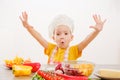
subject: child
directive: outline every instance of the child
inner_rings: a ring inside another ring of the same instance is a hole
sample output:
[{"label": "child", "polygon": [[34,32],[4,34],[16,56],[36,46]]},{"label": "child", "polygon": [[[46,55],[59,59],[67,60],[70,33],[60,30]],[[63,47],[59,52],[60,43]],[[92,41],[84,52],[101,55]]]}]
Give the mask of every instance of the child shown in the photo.
[{"label": "child", "polygon": [[55,19],[50,26],[50,35],[52,38],[56,43],[56,44],[51,43],[44,39],[42,35],[35,30],[28,22],[28,16],[26,12],[22,12],[22,16],[20,16],[20,20],[21,20],[23,25],[34,38],[44,47],[44,51],[47,56],[48,54],[48,63],[50,64],[54,63],[58,63],[62,62],[66,60],[76,60],[81,56],[82,52],[87,45],[96,37],[103,28],[103,26],[106,20],[102,21],[100,16],[98,15],[93,15],[93,18],[96,24],[93,26],[91,26],[89,27],[94,29],[94,31],[87,36],[83,41],[75,45],[71,46],[68,44],[73,40],[73,36],[72,34],[74,26],[73,22],[69,17],[64,15],[60,15],[60,16],[55,18]]}]

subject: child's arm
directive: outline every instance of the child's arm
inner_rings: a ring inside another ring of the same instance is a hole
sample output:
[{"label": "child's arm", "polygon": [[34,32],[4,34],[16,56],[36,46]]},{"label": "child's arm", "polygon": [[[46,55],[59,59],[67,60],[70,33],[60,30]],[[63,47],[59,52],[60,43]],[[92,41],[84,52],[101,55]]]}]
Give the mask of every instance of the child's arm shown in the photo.
[{"label": "child's arm", "polygon": [[99,33],[101,31],[106,20],[102,21],[100,15],[99,16],[95,15],[93,15],[93,18],[96,24],[95,26],[91,26],[89,27],[94,29],[94,31],[87,36],[83,41],[79,43],[78,47],[79,51],[81,51],[94,39]]},{"label": "child's arm", "polygon": [[20,16],[20,20],[21,20],[23,25],[34,38],[45,48],[49,47],[48,46],[48,42],[42,37],[40,33],[38,33],[30,24],[29,26],[28,20],[28,16],[26,12],[22,12],[22,16]]}]

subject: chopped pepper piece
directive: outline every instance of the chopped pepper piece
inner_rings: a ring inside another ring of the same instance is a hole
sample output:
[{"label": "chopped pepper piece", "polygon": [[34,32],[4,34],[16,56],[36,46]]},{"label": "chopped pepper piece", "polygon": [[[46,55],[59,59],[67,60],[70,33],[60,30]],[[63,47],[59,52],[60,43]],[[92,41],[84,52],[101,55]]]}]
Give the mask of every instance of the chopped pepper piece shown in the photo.
[{"label": "chopped pepper piece", "polygon": [[15,77],[16,76],[27,76],[31,74],[32,67],[31,66],[19,65],[13,65],[12,67],[12,71]]}]

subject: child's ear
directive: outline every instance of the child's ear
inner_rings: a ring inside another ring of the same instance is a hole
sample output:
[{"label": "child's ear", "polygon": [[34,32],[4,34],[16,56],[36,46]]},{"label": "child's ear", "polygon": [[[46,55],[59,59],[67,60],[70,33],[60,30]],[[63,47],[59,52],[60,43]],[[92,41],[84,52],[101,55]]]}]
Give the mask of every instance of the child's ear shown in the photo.
[{"label": "child's ear", "polygon": [[72,34],[71,36],[71,40],[73,40],[74,36]]},{"label": "child's ear", "polygon": [[53,41],[54,40],[54,36],[52,36]]}]

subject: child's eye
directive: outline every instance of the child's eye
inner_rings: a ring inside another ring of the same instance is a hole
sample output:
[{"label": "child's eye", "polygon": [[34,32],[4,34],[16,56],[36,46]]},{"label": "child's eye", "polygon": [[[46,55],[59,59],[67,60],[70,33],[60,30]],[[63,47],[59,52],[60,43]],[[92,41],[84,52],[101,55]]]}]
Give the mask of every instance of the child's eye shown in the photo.
[{"label": "child's eye", "polygon": [[68,35],[68,33],[65,33],[65,35]]},{"label": "child's eye", "polygon": [[57,37],[58,36],[61,34],[57,33]]}]

